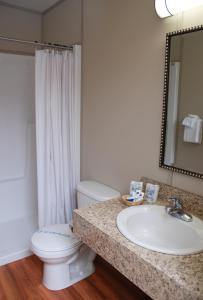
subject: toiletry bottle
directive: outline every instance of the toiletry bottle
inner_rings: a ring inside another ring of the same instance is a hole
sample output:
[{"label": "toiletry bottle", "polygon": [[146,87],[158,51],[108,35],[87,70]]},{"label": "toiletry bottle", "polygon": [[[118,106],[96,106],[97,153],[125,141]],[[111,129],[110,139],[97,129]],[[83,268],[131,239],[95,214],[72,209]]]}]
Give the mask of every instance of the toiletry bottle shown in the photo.
[{"label": "toiletry bottle", "polygon": [[155,203],[157,201],[159,190],[159,185],[156,185],[148,183],[146,184],[145,199],[145,200],[150,203]]}]

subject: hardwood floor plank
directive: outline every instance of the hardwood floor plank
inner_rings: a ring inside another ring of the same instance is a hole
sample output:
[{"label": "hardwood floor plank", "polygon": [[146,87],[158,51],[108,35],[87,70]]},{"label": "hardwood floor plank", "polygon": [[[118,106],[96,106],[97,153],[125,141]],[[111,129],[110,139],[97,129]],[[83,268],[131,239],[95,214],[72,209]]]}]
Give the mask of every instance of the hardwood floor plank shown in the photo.
[{"label": "hardwood floor plank", "polygon": [[[105,276],[105,277],[99,273],[95,274],[94,274],[87,279],[93,285],[102,293],[104,293],[103,299],[113,300],[117,300],[120,299],[119,293],[118,291],[118,287],[115,289],[113,282],[113,278],[112,274],[110,277],[111,277],[109,280],[109,276]],[[127,299],[130,300],[131,300],[131,298]],[[104,292],[105,290],[105,294]]]},{"label": "hardwood floor plank", "polygon": [[5,294],[5,299],[3,300],[24,300],[24,298],[22,295],[20,290],[19,290],[15,280],[13,279],[12,274],[13,273],[10,273],[8,266],[2,266],[0,272],[0,280],[1,286],[3,290],[4,296]]},{"label": "hardwood floor plank", "polygon": [[[81,296],[80,295],[74,286],[74,285],[70,287],[69,288],[70,292],[72,297],[73,297],[74,300],[81,300]],[[65,297],[66,297],[67,289],[65,289],[64,292]],[[67,298],[65,299],[67,300]]]},{"label": "hardwood floor plank", "polygon": [[150,298],[137,288],[111,266],[100,258],[97,257],[95,262],[96,268],[96,272],[92,275],[84,280],[81,281],[66,289],[59,291],[51,291],[42,285],[42,281],[43,263],[35,256],[31,256],[29,257],[7,265],[0,267],[0,300],[150,300]]},{"label": "hardwood floor plank", "polygon": [[[1,281],[0,283],[0,300],[5,300],[6,299],[6,295],[2,285],[1,286]],[[1,275],[0,274],[0,276],[1,276]]]},{"label": "hardwood floor plank", "polygon": [[[138,288],[126,278],[105,261],[99,257],[97,256],[96,260],[97,270],[97,276],[101,279],[102,277],[104,281],[104,285],[106,286],[110,285],[111,287],[111,291],[113,291],[117,296],[116,300],[117,299],[121,300],[127,298],[125,299],[132,300],[148,300],[152,299],[145,294]],[[97,285],[98,287],[98,282]]]},{"label": "hardwood floor plank", "polygon": [[74,287],[80,295],[81,296],[81,300],[104,300],[104,295],[94,286],[93,286],[87,279],[75,284]]},{"label": "hardwood floor plank", "polygon": [[[9,268],[15,280],[19,290],[21,290],[21,294],[23,295],[25,299],[34,300],[40,300],[42,299],[38,291],[39,290],[35,288],[37,287],[34,283],[34,279],[32,275],[33,280],[31,280],[30,272],[27,272],[26,268],[24,263],[20,264],[18,263],[14,263],[9,265]],[[32,273],[36,275],[35,270],[32,270]],[[20,273],[20,281],[19,278],[19,271]]]}]

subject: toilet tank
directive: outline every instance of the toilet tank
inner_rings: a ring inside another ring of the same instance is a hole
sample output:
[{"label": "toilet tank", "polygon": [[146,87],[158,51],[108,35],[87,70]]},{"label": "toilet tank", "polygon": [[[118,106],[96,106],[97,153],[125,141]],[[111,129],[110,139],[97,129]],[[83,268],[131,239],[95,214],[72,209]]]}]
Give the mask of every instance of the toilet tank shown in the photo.
[{"label": "toilet tank", "polygon": [[77,186],[77,200],[78,208],[87,207],[91,204],[97,203],[99,202],[117,198],[120,198],[120,193],[112,188],[100,183],[93,181],[81,181]]}]

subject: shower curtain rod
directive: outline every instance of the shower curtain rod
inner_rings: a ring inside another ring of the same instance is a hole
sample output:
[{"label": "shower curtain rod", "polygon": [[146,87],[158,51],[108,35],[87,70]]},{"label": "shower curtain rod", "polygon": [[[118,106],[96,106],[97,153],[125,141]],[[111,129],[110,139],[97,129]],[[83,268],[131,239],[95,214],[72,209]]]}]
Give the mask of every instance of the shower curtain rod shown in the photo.
[{"label": "shower curtain rod", "polygon": [[72,50],[73,48],[73,46],[71,45],[64,45],[49,43],[43,43],[36,41],[30,41],[18,39],[6,37],[7,36],[1,36],[0,34],[0,40],[2,40],[14,42],[18,43],[27,44],[38,46],[53,48],[62,49]]}]

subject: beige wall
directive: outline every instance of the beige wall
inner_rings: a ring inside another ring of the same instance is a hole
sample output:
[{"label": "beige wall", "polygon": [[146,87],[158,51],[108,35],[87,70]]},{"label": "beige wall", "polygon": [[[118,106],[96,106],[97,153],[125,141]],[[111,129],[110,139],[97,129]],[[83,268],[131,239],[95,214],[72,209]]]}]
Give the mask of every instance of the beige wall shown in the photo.
[{"label": "beige wall", "polygon": [[49,11],[43,15],[43,40],[45,41],[63,43],[68,44],[77,43],[81,43],[81,33],[82,11],[82,7],[81,0],[66,0],[59,5]]},{"label": "beige wall", "polygon": [[[4,6],[0,5],[0,35],[3,35],[20,39],[31,40],[31,41],[36,40],[41,40],[41,16],[36,13],[32,13],[22,10]],[[34,48],[32,47],[14,43],[2,41],[0,39],[0,51],[12,51],[16,52],[16,51],[33,53]]]},{"label": "beige wall", "polygon": [[[167,32],[202,23],[203,9],[198,9],[163,20],[157,17],[154,10],[154,1],[144,0],[83,0],[82,32],[83,54],[83,88],[82,111],[82,151],[81,155],[82,163],[81,167],[82,179],[94,179],[110,185],[122,192],[127,192],[130,180],[139,178],[143,175],[169,183],[189,191],[193,191],[203,195],[202,181],[191,177],[169,172],[158,167],[161,124],[164,64],[165,36]],[[43,34],[44,40],[70,43],[81,41],[80,22],[81,2],[77,0],[67,0],[43,16]]]},{"label": "beige wall", "polygon": [[154,1],[144,0],[140,1],[130,0],[84,0],[83,57],[83,97],[82,120],[82,179],[94,179],[110,185],[124,192],[128,190],[130,180],[137,179],[144,175],[169,183],[189,191],[193,191],[203,195],[203,181],[175,173],[172,177],[170,172],[158,167],[161,126],[161,118],[163,87],[164,61],[165,37],[166,32],[192,26],[202,23],[203,9],[198,9],[163,20],[157,17],[154,10]]}]

